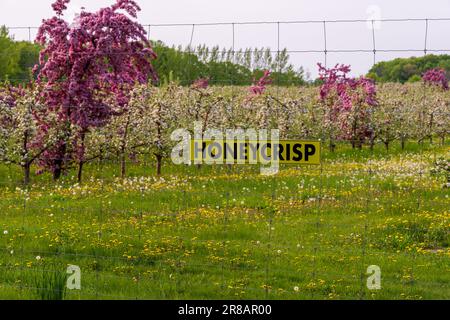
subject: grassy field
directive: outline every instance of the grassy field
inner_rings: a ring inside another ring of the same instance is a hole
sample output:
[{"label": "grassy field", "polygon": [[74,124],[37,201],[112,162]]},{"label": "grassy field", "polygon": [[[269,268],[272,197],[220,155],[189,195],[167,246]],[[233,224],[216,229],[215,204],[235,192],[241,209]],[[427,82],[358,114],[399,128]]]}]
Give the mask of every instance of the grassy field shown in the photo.
[{"label": "grassy field", "polygon": [[[335,154],[324,152],[323,165],[311,167],[283,167],[278,175],[271,177],[260,176],[258,166],[210,166],[196,167],[164,165],[162,178],[154,177],[153,163],[144,161],[129,166],[129,178],[122,180],[114,176],[119,174],[119,165],[92,163],[86,167],[85,182],[81,185],[75,184],[75,173],[70,173],[55,186],[48,175],[33,177],[33,185],[26,191],[20,185],[20,171],[14,167],[0,165],[0,298],[5,299],[239,299],[450,299],[450,209],[449,189],[443,189],[444,180],[429,175],[433,160],[440,156],[449,157],[449,146],[418,146],[410,143],[402,153],[396,145],[388,152],[378,145],[374,152],[340,146]],[[82,269],[81,290],[64,290],[67,265],[77,265]],[[366,286],[366,270],[369,265],[378,265],[381,269],[381,290],[368,290]]]}]

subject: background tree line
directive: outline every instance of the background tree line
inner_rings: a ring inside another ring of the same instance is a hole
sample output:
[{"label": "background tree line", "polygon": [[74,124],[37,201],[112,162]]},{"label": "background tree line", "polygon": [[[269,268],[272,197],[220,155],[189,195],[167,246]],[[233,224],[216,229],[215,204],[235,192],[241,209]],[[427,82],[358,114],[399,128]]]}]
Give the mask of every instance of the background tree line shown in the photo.
[{"label": "background tree line", "polygon": [[[265,70],[273,70],[272,77],[275,83],[282,85],[300,85],[305,83],[303,76],[303,69],[295,70],[293,65],[289,64],[289,56],[286,49],[279,53],[273,53],[267,48],[239,50],[235,52],[230,49],[209,48],[203,45],[196,48],[169,47],[160,41],[153,41],[153,47],[159,58],[153,63],[162,83],[174,81],[182,85],[189,85],[199,78],[210,78],[210,84],[251,85],[255,78],[260,78]],[[31,69],[38,63],[40,46],[26,41],[16,41],[10,36],[7,28],[3,25],[0,29],[0,81],[8,81],[14,84],[26,83],[32,78]]]},{"label": "background tree line", "polygon": [[196,47],[189,47],[176,46],[169,47],[160,41],[153,42],[153,48],[159,58],[153,62],[158,74],[163,82],[169,82],[174,81],[185,86],[200,78],[210,78],[209,83],[213,85],[251,85],[255,79],[260,79],[265,70],[272,70],[271,76],[274,84],[278,84],[283,86],[300,85],[305,84],[303,67],[296,70],[293,65],[289,63],[289,55],[286,48],[278,53],[270,50],[270,48],[254,48],[240,49],[234,52],[232,48],[221,48],[217,46],[210,48],[205,45],[200,45]]},{"label": "background tree line", "polygon": [[[289,61],[289,55],[287,49],[275,53],[268,48],[253,48],[239,49],[235,51],[231,48],[209,47],[202,45],[195,47],[170,47],[159,41],[153,41],[154,51],[159,55],[154,65],[162,83],[176,82],[182,85],[190,85],[198,78],[209,78],[212,85],[251,85],[254,79],[260,78],[266,70],[271,70],[273,83],[285,86],[306,84],[305,75],[303,68],[296,69]],[[40,46],[26,41],[16,41],[10,36],[7,28],[4,26],[0,28],[0,81],[3,82],[7,80],[13,84],[25,83],[31,80],[31,68],[38,63]],[[379,82],[398,82],[403,83],[420,81],[423,73],[429,69],[442,68],[447,71],[447,77],[450,77],[450,55],[427,55],[423,57],[399,58],[389,61],[379,62],[371,68],[367,76]]]},{"label": "background tree line", "polygon": [[0,29],[0,81],[9,81],[14,84],[17,84],[29,81],[31,76],[31,70],[38,61],[40,48],[38,45],[25,41],[16,41],[10,36],[7,28],[3,26]]},{"label": "background tree line", "polygon": [[441,68],[445,70],[449,79],[450,75],[450,55],[434,55],[430,54],[422,57],[398,58],[391,61],[385,61],[375,64],[370,70],[368,76],[378,82],[398,82],[402,83],[411,82],[416,82],[421,81],[422,74],[428,70],[436,68]]}]

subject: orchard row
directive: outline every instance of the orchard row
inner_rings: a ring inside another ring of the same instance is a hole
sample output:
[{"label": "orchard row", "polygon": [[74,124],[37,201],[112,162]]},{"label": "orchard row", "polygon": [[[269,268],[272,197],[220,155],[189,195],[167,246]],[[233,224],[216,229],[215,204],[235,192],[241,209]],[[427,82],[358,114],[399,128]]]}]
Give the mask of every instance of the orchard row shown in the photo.
[{"label": "orchard row", "polygon": [[[206,81],[200,81],[190,87],[184,87],[173,84],[161,87],[149,85],[138,85],[130,94],[130,100],[126,107],[116,107],[109,118],[104,123],[86,128],[59,118],[57,112],[48,112],[48,106],[40,102],[39,88],[27,89],[15,89],[15,101],[8,103],[4,98],[0,104],[0,162],[14,164],[23,167],[26,183],[30,178],[31,168],[34,164],[38,171],[52,170],[58,162],[62,172],[76,166],[81,180],[83,167],[86,163],[96,160],[112,160],[120,163],[120,175],[126,176],[126,163],[145,154],[154,157],[157,164],[157,173],[160,174],[163,160],[169,158],[175,143],[170,138],[173,131],[182,128],[193,130],[193,122],[201,122],[203,131],[209,128],[232,129],[280,129],[280,139],[321,139],[333,152],[339,142],[347,142],[355,148],[373,148],[375,144],[382,143],[387,149],[395,141],[400,141],[403,147],[410,141],[422,143],[425,139],[444,144],[449,128],[450,91],[423,84],[385,84],[378,86],[373,101],[366,99],[367,94],[356,88],[354,92],[349,93],[352,100],[348,106],[340,106],[337,92],[330,91],[326,97],[321,97],[321,87],[295,87],[287,88],[264,85],[260,91],[241,87],[209,87]],[[59,153],[48,151],[65,146],[61,157],[51,157]]]}]

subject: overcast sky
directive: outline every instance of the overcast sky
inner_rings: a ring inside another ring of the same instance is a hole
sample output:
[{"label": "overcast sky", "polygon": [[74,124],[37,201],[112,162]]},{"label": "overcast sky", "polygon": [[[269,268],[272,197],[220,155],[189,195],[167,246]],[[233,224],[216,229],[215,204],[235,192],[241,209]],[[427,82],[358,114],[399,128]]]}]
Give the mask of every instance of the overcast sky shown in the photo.
[{"label": "overcast sky", "polygon": [[[199,23],[222,22],[278,21],[360,19],[435,18],[450,18],[450,0],[280,0],[165,0],[161,1],[145,0],[137,0],[142,8],[138,20],[143,24]],[[11,32],[17,40],[28,39],[28,29],[13,29],[13,27],[39,26],[41,20],[52,16],[51,4],[54,0],[0,0],[0,25],[11,27]],[[376,48],[391,50],[418,49],[423,50],[425,45],[425,22],[385,22],[375,26]],[[372,31],[366,22],[359,23],[330,23],[327,27],[327,46],[329,50],[353,50],[358,49],[373,50]],[[280,24],[280,47],[293,51],[324,50],[323,24]],[[270,47],[277,50],[277,24],[268,25],[235,25],[235,49],[249,47]],[[193,45],[202,44],[232,47],[232,26],[199,26],[194,29]],[[339,63],[351,64],[354,75],[366,73],[373,63],[373,53],[328,53],[328,65]],[[450,50],[450,21],[429,21],[427,49]],[[151,38],[161,40],[168,44],[189,44],[191,36],[192,26],[179,26],[177,27],[151,27]],[[316,76],[316,62],[324,62],[324,53],[308,53],[292,52],[290,61],[297,66],[303,66]],[[83,5],[89,11],[111,4],[115,0],[73,0],[66,15],[70,20]],[[376,61],[389,60],[396,57],[419,56],[424,53],[398,52],[393,53],[377,52]],[[32,30],[31,38],[35,37],[35,30]]]}]

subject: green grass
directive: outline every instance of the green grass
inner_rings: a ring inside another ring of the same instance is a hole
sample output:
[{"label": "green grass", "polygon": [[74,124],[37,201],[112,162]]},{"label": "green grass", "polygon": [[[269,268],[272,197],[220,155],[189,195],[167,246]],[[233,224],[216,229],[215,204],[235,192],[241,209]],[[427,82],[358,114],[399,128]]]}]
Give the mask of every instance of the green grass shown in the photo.
[{"label": "green grass", "polygon": [[[324,150],[324,161],[321,167],[282,167],[280,174],[273,177],[260,176],[258,166],[207,166],[197,167],[165,165],[162,179],[155,177],[151,158],[129,166],[128,178],[125,182],[115,177],[120,169],[115,163],[92,163],[86,167],[84,184],[75,185],[75,172],[70,172],[56,186],[47,174],[33,178],[33,186],[24,191],[20,183],[20,171],[11,166],[0,166],[0,299],[333,299],[450,299],[450,211],[449,190],[442,187],[444,181],[430,175],[429,171],[435,157],[448,156],[449,146],[420,146],[410,143],[404,152],[396,145],[388,152],[378,145],[375,151],[351,149],[342,145],[334,155]],[[81,291],[62,290],[67,265],[79,265],[82,273]],[[366,288],[366,270],[369,265],[379,265],[382,272],[382,290],[371,291]]]}]

